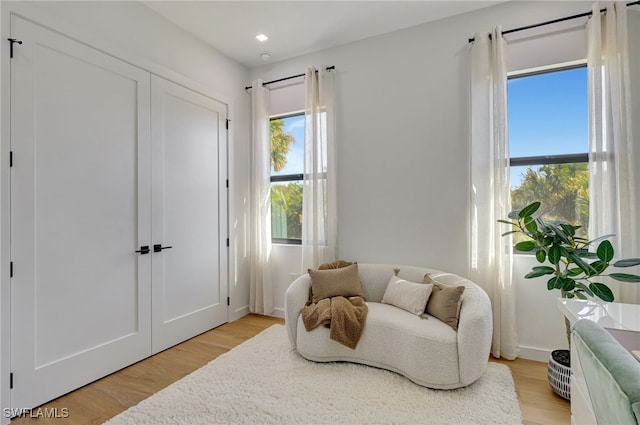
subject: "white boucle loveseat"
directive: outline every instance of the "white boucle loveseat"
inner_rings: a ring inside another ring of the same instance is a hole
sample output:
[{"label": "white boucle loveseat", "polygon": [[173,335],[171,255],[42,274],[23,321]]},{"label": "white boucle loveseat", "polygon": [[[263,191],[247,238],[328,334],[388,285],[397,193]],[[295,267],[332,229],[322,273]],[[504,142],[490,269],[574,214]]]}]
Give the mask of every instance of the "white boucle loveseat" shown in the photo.
[{"label": "white boucle loveseat", "polygon": [[[308,300],[311,280],[308,274],[301,276],[290,285],[285,294],[285,319],[289,341],[299,354],[310,360],[320,362],[343,361],[359,363],[386,369],[403,375],[422,386],[439,389],[453,389],[471,384],[483,374],[487,366],[492,334],[492,318],[490,302],[486,293],[476,284],[462,277],[432,269],[411,266],[380,264],[358,264],[359,275],[368,310],[365,327],[357,348],[353,350],[330,339],[328,329],[321,326],[309,332],[306,331],[301,317],[301,310]],[[394,268],[400,269],[398,277],[420,283],[427,272],[436,280],[447,285],[464,285],[457,332],[433,316],[426,315],[427,320],[391,305],[380,303],[391,277],[394,273]]]}]

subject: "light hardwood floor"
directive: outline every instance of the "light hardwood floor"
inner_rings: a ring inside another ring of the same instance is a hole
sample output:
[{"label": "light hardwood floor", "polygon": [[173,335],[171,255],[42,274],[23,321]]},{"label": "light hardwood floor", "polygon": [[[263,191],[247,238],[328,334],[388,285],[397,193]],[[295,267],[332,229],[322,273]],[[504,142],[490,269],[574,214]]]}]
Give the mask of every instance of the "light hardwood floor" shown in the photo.
[{"label": "light hardwood floor", "polygon": [[[43,425],[90,424],[100,424],[195,370],[203,366],[213,359],[250,338],[275,323],[283,323],[283,319],[261,316],[252,314],[212,330],[61,397],[43,406],[40,413],[58,413],[58,417],[69,413],[67,418],[31,418],[38,415],[38,410],[34,409],[30,416],[14,419],[11,424],[21,425],[35,423]],[[519,359],[514,361],[493,360],[507,365],[511,368],[525,424],[530,425],[561,425],[570,424],[570,404],[553,393],[548,384],[546,374],[546,363]]]}]

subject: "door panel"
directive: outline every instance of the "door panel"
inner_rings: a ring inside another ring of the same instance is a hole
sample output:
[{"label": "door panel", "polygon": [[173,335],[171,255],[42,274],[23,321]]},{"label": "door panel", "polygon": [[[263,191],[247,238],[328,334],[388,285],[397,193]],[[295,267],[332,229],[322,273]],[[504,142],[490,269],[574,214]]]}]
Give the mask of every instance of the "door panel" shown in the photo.
[{"label": "door panel", "polygon": [[172,247],[153,254],[152,289],[153,352],[155,353],[221,324],[227,321],[226,290],[226,260],[221,242],[227,237],[221,231],[220,223],[226,220],[226,190],[222,188],[219,174],[226,166],[226,105],[162,78],[152,76],[152,175],[154,191],[152,196],[153,212],[153,243]]},{"label": "door panel", "polygon": [[15,271],[11,282],[12,324],[12,371],[15,376],[15,386],[11,393],[12,407],[33,407],[150,355],[151,349],[150,296],[151,256],[133,253],[139,246],[150,244],[150,138],[149,73],[34,24],[14,16],[12,20],[12,36],[23,41],[11,62],[11,147],[15,158],[11,173],[11,248]]}]

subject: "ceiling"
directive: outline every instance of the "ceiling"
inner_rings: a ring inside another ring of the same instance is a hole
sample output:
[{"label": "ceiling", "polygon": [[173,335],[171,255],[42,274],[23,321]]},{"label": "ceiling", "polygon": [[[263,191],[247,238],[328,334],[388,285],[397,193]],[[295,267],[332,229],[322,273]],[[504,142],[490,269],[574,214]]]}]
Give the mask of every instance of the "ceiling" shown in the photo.
[{"label": "ceiling", "polygon": [[[250,68],[264,64],[261,54],[267,51],[271,56],[271,61],[277,61],[413,26],[497,4],[503,1],[401,1],[395,0],[377,1],[235,1],[142,1],[145,5],[229,57]],[[262,43],[254,38],[262,32],[270,39]]]}]

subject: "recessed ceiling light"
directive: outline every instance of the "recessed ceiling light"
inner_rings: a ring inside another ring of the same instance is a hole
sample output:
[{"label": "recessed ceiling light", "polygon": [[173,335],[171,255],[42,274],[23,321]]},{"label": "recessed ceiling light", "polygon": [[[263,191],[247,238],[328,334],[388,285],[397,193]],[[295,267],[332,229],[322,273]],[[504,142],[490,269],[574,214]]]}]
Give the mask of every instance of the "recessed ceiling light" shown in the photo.
[{"label": "recessed ceiling light", "polygon": [[272,57],[270,53],[268,52],[264,52],[260,54],[260,56],[263,61],[270,61]]},{"label": "recessed ceiling light", "polygon": [[256,36],[256,39],[261,42],[264,42],[269,39],[268,38],[265,34],[260,34]]}]

